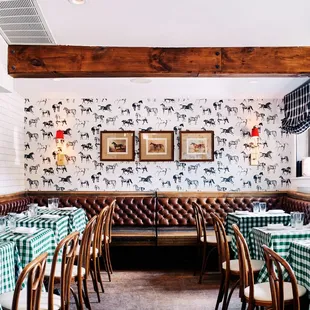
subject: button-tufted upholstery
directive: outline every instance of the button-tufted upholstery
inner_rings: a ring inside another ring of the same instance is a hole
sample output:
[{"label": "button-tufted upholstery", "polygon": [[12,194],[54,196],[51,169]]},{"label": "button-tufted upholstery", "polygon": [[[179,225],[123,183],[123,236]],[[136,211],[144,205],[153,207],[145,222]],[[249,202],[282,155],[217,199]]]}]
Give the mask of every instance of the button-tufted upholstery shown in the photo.
[{"label": "button-tufted upholstery", "polygon": [[194,201],[201,206],[208,225],[212,226],[212,220],[210,214],[212,212],[216,212],[221,218],[225,219],[228,213],[237,210],[251,210],[253,201],[267,202],[267,209],[281,208],[282,201],[282,197],[278,196],[273,197],[218,197],[214,198],[210,197],[205,198],[183,197],[179,198],[175,197],[157,197],[157,223],[159,227],[170,226],[195,226],[194,212],[192,208],[192,202]]},{"label": "button-tufted upholstery", "polygon": [[248,193],[242,193],[215,195],[208,197],[208,193],[191,194],[187,198],[185,193],[178,193],[161,195],[157,196],[152,193],[146,196],[134,194],[131,197],[128,193],[105,196],[101,196],[94,194],[82,193],[72,193],[68,194],[62,193],[58,195],[54,193],[31,192],[31,196],[0,202],[0,215],[4,215],[10,212],[21,212],[25,210],[30,202],[36,202],[40,205],[47,205],[48,197],[58,196],[60,200],[60,207],[65,207],[74,206],[85,210],[89,218],[97,214],[106,206],[116,199],[116,205],[115,212],[113,216],[113,242],[121,241],[121,245],[129,245],[129,240],[136,245],[140,244],[145,245],[170,245],[195,244],[196,237],[195,232],[195,221],[192,206],[193,201],[197,202],[202,207],[204,215],[210,229],[212,224],[210,213],[215,211],[224,221],[228,213],[237,210],[251,210],[253,201],[258,201],[267,202],[267,209],[283,208],[286,212],[297,211],[305,212],[306,218],[306,222],[310,222],[310,201],[309,197],[303,197],[299,199],[300,195],[289,195],[286,193],[263,194],[259,193],[251,195]]}]

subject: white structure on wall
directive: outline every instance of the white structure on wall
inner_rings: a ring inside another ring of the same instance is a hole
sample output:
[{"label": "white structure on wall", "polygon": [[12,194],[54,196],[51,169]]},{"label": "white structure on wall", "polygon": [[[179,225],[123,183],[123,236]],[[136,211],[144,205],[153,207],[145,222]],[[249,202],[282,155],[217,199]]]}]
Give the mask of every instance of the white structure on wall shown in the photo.
[{"label": "white structure on wall", "polygon": [[[255,100],[251,99],[239,100],[230,99],[182,98],[96,98],[91,96],[86,98],[61,98],[57,99],[39,98],[31,98],[26,101],[25,134],[25,170],[28,190],[106,190],[133,191],[169,190],[226,191],[285,190],[289,188],[292,167],[290,143],[291,137],[281,130],[281,118],[283,117],[282,100]],[[142,130],[174,130],[175,134],[175,162],[138,162],[138,132]],[[99,156],[100,142],[100,133],[104,130],[134,130],[136,135],[136,162],[100,162]],[[214,148],[215,152],[215,162],[199,162],[179,163],[179,130],[213,130],[215,134]],[[248,157],[251,151],[251,140],[250,133],[253,126],[259,127],[260,131],[259,147],[260,155],[258,166],[250,166]],[[56,147],[55,134],[58,129],[65,131],[65,140],[62,151],[67,155],[68,163],[63,167],[57,167],[55,163]]]}]

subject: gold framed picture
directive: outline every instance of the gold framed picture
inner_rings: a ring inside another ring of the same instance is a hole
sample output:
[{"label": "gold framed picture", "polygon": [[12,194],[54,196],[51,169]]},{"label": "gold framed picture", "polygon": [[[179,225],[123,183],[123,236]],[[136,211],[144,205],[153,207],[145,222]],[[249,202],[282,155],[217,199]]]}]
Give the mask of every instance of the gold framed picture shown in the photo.
[{"label": "gold framed picture", "polygon": [[214,161],[214,131],[180,131],[180,161]]},{"label": "gold framed picture", "polygon": [[134,147],[134,131],[100,131],[100,161],[134,161],[135,152]]},{"label": "gold framed picture", "polygon": [[174,131],[143,131],[139,133],[139,147],[140,161],[174,161]]}]

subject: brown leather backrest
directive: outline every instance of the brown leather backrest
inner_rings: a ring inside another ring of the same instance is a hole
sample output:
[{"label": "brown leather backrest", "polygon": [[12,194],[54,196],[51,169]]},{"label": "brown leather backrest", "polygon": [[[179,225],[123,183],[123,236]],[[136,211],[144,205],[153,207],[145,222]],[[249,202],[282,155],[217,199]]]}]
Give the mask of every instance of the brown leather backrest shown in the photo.
[{"label": "brown leather backrest", "polygon": [[197,204],[201,206],[207,223],[208,225],[212,226],[212,221],[210,213],[215,211],[220,218],[226,219],[227,213],[237,210],[252,210],[252,202],[257,201],[266,202],[269,209],[281,207],[282,197],[278,196],[273,197],[216,197],[214,198],[210,197],[206,198],[182,197],[157,197],[157,226],[195,226],[194,212],[192,208],[192,201],[196,202]]},{"label": "brown leather backrest", "polygon": [[283,200],[283,208],[287,213],[299,211],[297,212],[304,212],[305,214],[305,224],[308,224],[310,221],[310,201],[303,200],[290,197],[284,197]]},{"label": "brown leather backrest", "polygon": [[0,203],[0,215],[5,215],[11,212],[18,213],[25,211],[27,208],[27,203],[28,205],[31,201],[30,197],[22,197],[20,198],[3,202]]},{"label": "brown leather backrest", "polygon": [[[118,226],[155,226],[155,197],[99,197],[89,196],[91,197],[83,196],[69,196],[61,195],[59,198],[59,206],[62,207],[74,206],[85,210],[89,218],[95,215],[98,215],[103,208],[110,205],[113,200],[116,199],[116,205],[113,216],[113,225]],[[37,203],[40,205],[47,205],[48,196],[33,196],[32,201]]]}]

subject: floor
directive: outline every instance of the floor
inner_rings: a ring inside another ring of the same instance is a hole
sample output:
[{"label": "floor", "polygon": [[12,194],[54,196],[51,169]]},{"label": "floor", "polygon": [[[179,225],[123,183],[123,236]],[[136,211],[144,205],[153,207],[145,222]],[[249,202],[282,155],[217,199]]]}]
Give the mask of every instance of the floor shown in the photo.
[{"label": "floor", "polygon": [[[100,309],[119,310],[117,309],[130,310],[187,310],[214,309],[215,307],[219,284],[219,275],[214,273],[208,275],[202,284],[198,284],[198,277],[193,275],[191,271],[134,271],[115,271],[112,276],[112,282],[108,282],[106,274],[102,273],[104,281],[105,293],[100,294],[102,298],[101,303],[97,303],[97,298],[91,285],[90,284],[91,296],[92,310]],[[232,300],[229,309],[234,310],[240,309],[241,305],[236,294]],[[71,307],[75,310],[75,305]]]}]

